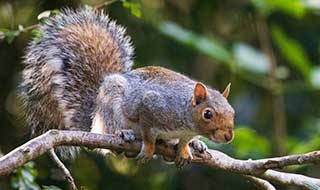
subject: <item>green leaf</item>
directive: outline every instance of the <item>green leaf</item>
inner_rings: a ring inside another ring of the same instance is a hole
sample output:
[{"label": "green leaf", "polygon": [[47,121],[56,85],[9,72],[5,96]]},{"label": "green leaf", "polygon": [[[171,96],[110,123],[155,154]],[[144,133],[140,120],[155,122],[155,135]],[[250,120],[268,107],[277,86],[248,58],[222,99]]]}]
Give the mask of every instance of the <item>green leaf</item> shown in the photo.
[{"label": "green leaf", "polygon": [[304,16],[306,12],[306,8],[305,5],[302,0],[251,0],[252,4],[257,8],[259,12],[263,14],[268,16],[268,15],[273,13],[275,11],[281,11],[289,15],[293,16],[297,18],[300,18]]},{"label": "green leaf", "polygon": [[262,157],[269,156],[271,152],[271,146],[269,143],[268,139],[258,134],[253,130],[247,127],[241,127],[241,126],[236,129],[235,130],[235,138],[232,144],[234,147],[235,154],[239,157],[244,158],[250,157],[253,158],[257,158]]},{"label": "green leaf", "polygon": [[51,15],[51,10],[47,10],[41,13],[37,16],[37,19],[40,20],[47,18]]},{"label": "green leaf", "polygon": [[139,4],[131,2],[125,1],[122,2],[123,6],[124,7],[130,9],[131,13],[132,14],[137,17],[140,18],[142,14],[140,9]]},{"label": "green leaf", "polygon": [[21,172],[22,178],[28,181],[33,181],[34,180],[34,176],[27,170],[23,168],[22,168]]},{"label": "green leaf", "polygon": [[33,38],[35,41],[39,41],[42,37],[42,34],[39,28],[36,28],[32,30],[31,33],[33,37]]},{"label": "green leaf", "polygon": [[57,15],[61,13],[62,12],[58,9],[55,9],[51,11],[51,15]]},{"label": "green leaf", "polygon": [[177,41],[187,45],[217,60],[230,66],[232,61],[232,57],[231,55],[225,47],[217,40],[213,38],[209,38],[198,35],[188,30],[186,30],[182,28],[174,23],[170,22],[162,22],[158,27],[160,31],[161,32],[166,35],[176,40]]},{"label": "green leaf", "polygon": [[267,57],[262,53],[258,50],[248,44],[246,44],[241,42],[239,43],[235,43],[233,46],[233,50],[234,56],[236,60],[236,63],[241,67],[252,72],[261,74],[265,74],[269,73],[271,67],[271,63],[268,57]]},{"label": "green leaf", "polygon": [[237,74],[244,79],[264,88],[268,88],[267,83],[266,85],[267,80],[265,76],[260,75],[256,73],[249,73],[245,68],[237,67],[239,66],[233,56],[228,49],[222,42],[217,39],[213,37],[208,37],[201,35],[195,33],[189,30],[183,28],[171,22],[161,22],[156,26],[159,31],[165,35],[186,46],[188,46],[203,54],[204,54],[221,64],[223,64],[229,67],[230,71]]},{"label": "green leaf", "polygon": [[35,168],[35,163],[32,161],[28,162],[22,167],[29,172],[32,176],[36,177],[38,174],[37,170]]},{"label": "green leaf", "polygon": [[285,33],[281,28],[277,26],[273,26],[271,29],[272,33],[272,37],[275,43],[283,57],[286,59],[291,66],[301,73],[306,81],[309,81],[312,67],[307,55],[303,48],[298,42],[288,37]]},{"label": "green leaf", "polygon": [[298,140],[294,141],[294,140],[295,139],[291,140],[292,148],[290,151],[290,154],[297,154],[306,153],[314,150],[319,149],[320,145],[320,142],[319,133],[315,132],[312,137],[305,141]]},{"label": "green leaf", "polygon": [[34,162],[28,162],[23,166],[19,168],[15,171],[15,175],[11,178],[11,184],[12,188],[22,190],[38,190],[40,189],[39,185],[35,182],[35,177],[37,176],[37,172],[34,168]]},{"label": "green leaf", "polygon": [[5,33],[5,38],[6,38],[8,43],[11,44],[16,37],[19,36],[20,32],[19,30],[15,31],[9,31]]},{"label": "green leaf", "polygon": [[40,188],[40,186],[33,181],[29,181],[25,180],[24,182],[27,189],[30,190],[39,190]]},{"label": "green leaf", "polygon": [[33,169],[35,167],[35,163],[32,161],[28,162],[23,166],[29,169]]},{"label": "green leaf", "polygon": [[23,179],[24,178],[19,178],[19,185],[18,189],[21,190],[30,190],[28,189],[27,189],[26,185]]}]

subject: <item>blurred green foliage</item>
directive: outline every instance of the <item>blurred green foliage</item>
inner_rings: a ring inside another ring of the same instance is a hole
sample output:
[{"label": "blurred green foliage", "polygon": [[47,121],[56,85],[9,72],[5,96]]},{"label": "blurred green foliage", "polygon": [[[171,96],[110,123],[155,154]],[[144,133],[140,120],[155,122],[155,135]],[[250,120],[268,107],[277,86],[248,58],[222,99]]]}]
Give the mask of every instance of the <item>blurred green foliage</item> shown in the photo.
[{"label": "blurred green foliage", "polygon": [[[209,147],[221,150],[234,157],[243,159],[268,157],[277,155],[278,142],[274,136],[279,136],[287,154],[300,153],[320,149],[320,39],[320,2],[315,0],[227,0],[223,1],[203,0],[183,0],[179,1],[159,0],[151,1],[147,0],[131,1],[122,0],[109,5],[104,9],[110,16],[126,27],[136,47],[135,66],[158,65],[173,69],[221,90],[228,82],[232,82],[231,96],[229,100],[236,110],[236,128],[234,141],[227,145],[219,145],[203,139]],[[60,1],[32,0],[8,0],[0,2],[0,146],[0,152],[5,153],[29,139],[29,130],[24,121],[19,119],[20,115],[15,90],[19,82],[23,52],[31,38],[41,38],[41,34],[36,27],[37,23],[42,21],[52,14],[58,14],[61,7],[95,6],[105,2],[101,0],[64,0]],[[104,158],[93,153],[84,151],[75,161],[66,161],[73,174],[78,185],[90,190],[109,189],[254,189],[253,185],[248,183],[240,176],[218,171],[195,165],[179,171],[172,165],[167,165],[159,158],[144,166],[138,166],[135,161],[120,157]],[[68,189],[61,173],[45,155],[38,159],[18,169],[10,176],[0,178],[0,189]],[[319,167],[297,167],[289,169],[319,178]],[[281,134],[276,134],[274,118],[278,115],[284,115],[284,122],[279,126],[283,129]],[[273,105],[275,96],[283,98],[283,105]]]},{"label": "blurred green foliage", "polygon": [[307,82],[310,80],[310,76],[312,68],[311,69],[311,64],[308,59],[307,55],[303,48],[295,40],[291,39],[285,34],[283,30],[276,26],[272,27],[272,35],[275,43],[278,47],[283,57],[287,60],[289,64],[291,64],[293,68],[297,69],[303,76]]},{"label": "blurred green foliage", "polygon": [[15,173],[14,176],[11,177],[11,185],[13,189],[24,190],[38,190],[41,188],[36,184],[35,179],[38,174],[36,169],[34,167],[34,162],[28,162],[22,167],[17,169],[14,173]]},{"label": "blurred green foliage", "polygon": [[166,35],[170,36],[171,37],[179,42],[189,46],[200,52],[217,60],[222,63],[229,64],[232,62],[232,58],[229,52],[228,51],[222,44],[212,37],[210,39],[204,36],[200,35],[198,35],[190,31],[186,30],[175,24],[171,22],[164,22],[159,25],[159,30]]},{"label": "blurred green foliage", "polygon": [[247,158],[252,158],[252,159],[256,158],[260,158],[267,157],[271,155],[271,144],[269,140],[265,137],[256,133],[256,132],[249,128],[248,127],[238,126],[238,127],[235,131],[237,135],[237,137],[232,144],[233,144],[235,153],[237,156],[243,159]]},{"label": "blurred green foliage", "polygon": [[298,0],[251,0],[253,4],[257,9],[257,10],[263,14],[268,15],[272,14],[273,12],[280,11],[282,12],[298,18],[299,18],[303,17],[306,11],[304,1]]},{"label": "blurred green foliage", "polygon": [[123,0],[123,7],[130,9],[131,13],[135,16],[139,18],[140,18],[142,14],[138,3],[136,3],[130,2]]},{"label": "blurred green foliage", "polygon": [[35,180],[38,176],[38,172],[35,167],[35,163],[32,161],[29,162],[24,165],[24,166],[19,168],[14,171],[12,177],[10,178],[10,182],[12,189],[23,190],[41,190],[39,189],[46,190],[61,190],[59,187],[51,185],[49,186],[42,186],[40,189],[40,187],[36,182]]}]

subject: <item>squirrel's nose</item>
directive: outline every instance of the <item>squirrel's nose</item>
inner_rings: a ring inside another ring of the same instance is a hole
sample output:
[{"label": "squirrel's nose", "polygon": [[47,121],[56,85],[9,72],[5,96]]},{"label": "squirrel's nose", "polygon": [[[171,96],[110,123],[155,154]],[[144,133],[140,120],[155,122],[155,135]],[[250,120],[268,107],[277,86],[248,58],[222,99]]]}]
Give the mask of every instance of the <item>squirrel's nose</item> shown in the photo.
[{"label": "squirrel's nose", "polygon": [[229,141],[233,140],[234,136],[234,134],[232,130],[228,130],[228,131],[225,135],[224,133],[224,137],[226,141],[227,142],[231,142]]}]

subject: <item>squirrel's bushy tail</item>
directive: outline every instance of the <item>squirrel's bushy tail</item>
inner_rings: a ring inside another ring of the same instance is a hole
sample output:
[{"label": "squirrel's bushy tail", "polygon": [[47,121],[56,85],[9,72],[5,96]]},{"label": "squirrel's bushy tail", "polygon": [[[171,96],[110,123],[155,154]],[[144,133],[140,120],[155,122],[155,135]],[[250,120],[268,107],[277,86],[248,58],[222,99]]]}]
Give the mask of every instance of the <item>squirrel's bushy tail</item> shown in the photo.
[{"label": "squirrel's bushy tail", "polygon": [[[82,8],[75,11],[69,9],[65,9],[59,14],[47,19],[45,23],[40,25],[41,38],[33,40],[27,48],[24,60],[25,68],[22,75],[22,82],[19,89],[23,104],[25,109],[27,122],[31,127],[33,136],[41,134],[50,129],[57,129],[80,130],[89,131],[92,120],[92,113],[95,107],[95,101],[99,87],[105,76],[111,73],[128,72],[131,68],[132,64],[133,48],[131,44],[131,39],[125,35],[125,29],[109,19],[104,13],[95,11],[87,8]],[[70,150],[64,153],[72,153]]]}]

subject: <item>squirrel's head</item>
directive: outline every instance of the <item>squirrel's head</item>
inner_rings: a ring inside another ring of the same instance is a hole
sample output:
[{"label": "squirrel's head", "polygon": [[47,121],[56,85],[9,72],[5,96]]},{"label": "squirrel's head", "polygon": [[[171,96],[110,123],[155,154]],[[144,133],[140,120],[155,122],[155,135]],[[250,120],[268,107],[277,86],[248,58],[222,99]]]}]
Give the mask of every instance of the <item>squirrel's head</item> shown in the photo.
[{"label": "squirrel's head", "polygon": [[203,136],[208,138],[213,141],[219,143],[227,143],[232,141],[234,136],[234,131],[233,133],[234,125],[234,109],[230,105],[227,100],[230,90],[230,83],[226,88],[223,93],[217,91],[212,89],[208,89],[204,84],[198,82],[195,84],[193,98],[192,97],[193,115],[193,122],[198,133]]}]

